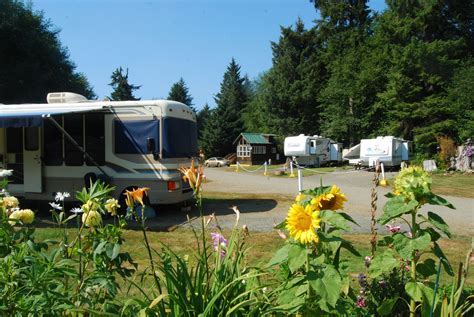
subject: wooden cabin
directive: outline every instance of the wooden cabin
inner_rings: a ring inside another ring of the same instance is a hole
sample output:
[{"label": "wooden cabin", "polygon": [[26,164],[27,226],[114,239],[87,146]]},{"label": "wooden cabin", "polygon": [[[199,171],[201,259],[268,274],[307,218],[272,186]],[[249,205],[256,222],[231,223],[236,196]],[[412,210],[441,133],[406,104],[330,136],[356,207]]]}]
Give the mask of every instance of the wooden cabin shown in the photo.
[{"label": "wooden cabin", "polygon": [[236,147],[236,159],[239,164],[259,165],[270,160],[273,164],[281,161],[283,157],[278,151],[276,142],[274,138],[275,134],[247,133],[241,133],[233,143]]}]

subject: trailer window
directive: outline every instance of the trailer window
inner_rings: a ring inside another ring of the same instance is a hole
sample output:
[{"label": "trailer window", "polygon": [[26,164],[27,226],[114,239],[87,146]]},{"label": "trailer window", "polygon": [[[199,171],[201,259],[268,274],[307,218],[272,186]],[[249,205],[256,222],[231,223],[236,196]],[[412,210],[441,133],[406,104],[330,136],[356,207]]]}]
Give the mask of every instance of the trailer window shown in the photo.
[{"label": "trailer window", "polygon": [[[79,146],[83,147],[83,114],[73,114],[69,115],[64,115],[64,128],[67,133],[77,142]],[[69,166],[82,166],[84,163],[84,158],[82,152],[67,138],[65,138],[65,164]]]},{"label": "trailer window", "polygon": [[198,151],[197,140],[197,133],[196,122],[188,120],[170,117],[163,118],[163,135],[162,140],[163,144],[162,153],[163,158],[177,158],[197,156]]},{"label": "trailer window", "polygon": [[[48,120],[44,120],[44,161],[45,165],[50,166],[55,166],[62,165],[63,161],[63,136],[61,131],[52,123]],[[62,116],[55,116],[54,118],[61,126],[62,120]]]},{"label": "trailer window", "polygon": [[[90,114],[86,114],[84,119],[85,121],[85,151],[95,160],[97,164],[101,166],[105,165],[105,128],[104,113],[92,113]],[[86,159],[86,164],[89,166],[95,165],[88,159]]]},{"label": "trailer window", "polygon": [[153,138],[155,141],[155,148],[154,152],[157,153],[159,148],[159,120],[134,120],[126,121],[114,120],[115,153],[120,154],[148,154],[147,143],[147,138]]}]

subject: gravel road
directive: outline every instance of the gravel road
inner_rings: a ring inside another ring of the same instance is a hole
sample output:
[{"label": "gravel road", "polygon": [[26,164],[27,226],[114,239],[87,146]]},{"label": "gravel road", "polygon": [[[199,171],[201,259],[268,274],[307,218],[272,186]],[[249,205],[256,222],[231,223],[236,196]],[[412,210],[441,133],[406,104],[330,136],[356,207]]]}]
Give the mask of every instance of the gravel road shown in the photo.
[{"label": "gravel road", "polygon": [[[241,212],[240,224],[247,224],[251,230],[262,231],[272,230],[273,225],[283,220],[291,203],[287,199],[280,202],[274,197],[294,197],[298,192],[297,178],[286,178],[263,176],[261,171],[253,173],[243,172],[235,172],[229,168],[206,168],[205,173],[208,181],[204,186],[204,190],[208,192],[243,193],[260,195],[263,199],[236,200],[228,199],[224,203],[208,204],[204,206],[206,214],[215,212],[218,217],[220,225],[224,227],[231,227],[235,220],[235,215],[229,207],[236,204]],[[303,188],[307,189],[319,186],[321,177],[325,185],[335,184],[341,188],[348,198],[344,209],[359,223],[360,227],[354,226],[354,232],[370,232],[370,192],[373,173],[365,171],[332,172],[303,177]],[[451,231],[458,235],[471,236],[474,232],[474,199],[448,196],[443,196],[455,206],[457,210],[436,206],[425,206],[421,212],[434,211],[444,218],[451,228]],[[378,215],[380,215],[386,199],[383,195],[388,192],[388,188],[378,187]],[[396,173],[388,173],[387,178],[393,177]]]}]

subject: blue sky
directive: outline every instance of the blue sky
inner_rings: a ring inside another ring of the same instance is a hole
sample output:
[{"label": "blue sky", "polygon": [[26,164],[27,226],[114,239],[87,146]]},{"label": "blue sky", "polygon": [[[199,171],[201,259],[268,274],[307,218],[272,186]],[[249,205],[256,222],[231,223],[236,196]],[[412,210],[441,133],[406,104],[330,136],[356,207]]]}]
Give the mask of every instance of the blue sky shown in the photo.
[{"label": "blue sky", "polygon": [[[109,85],[112,72],[119,66],[129,69],[129,81],[142,87],[134,94],[143,99],[165,99],[172,84],[183,77],[194,100],[195,108],[199,110],[205,103],[214,106],[214,95],[218,93],[223,75],[232,57],[241,65],[241,72],[253,79],[271,67],[271,41],[278,41],[281,26],[291,26],[299,16],[309,28],[318,16],[310,0],[174,0],[133,0],[35,0],[32,9],[43,11],[45,17],[50,19],[53,25],[60,30],[59,37],[63,45],[68,48],[71,60],[77,65],[77,71],[84,73],[100,99],[110,95],[112,89]],[[376,10],[382,10],[385,6],[383,0],[372,0],[369,5]]]}]

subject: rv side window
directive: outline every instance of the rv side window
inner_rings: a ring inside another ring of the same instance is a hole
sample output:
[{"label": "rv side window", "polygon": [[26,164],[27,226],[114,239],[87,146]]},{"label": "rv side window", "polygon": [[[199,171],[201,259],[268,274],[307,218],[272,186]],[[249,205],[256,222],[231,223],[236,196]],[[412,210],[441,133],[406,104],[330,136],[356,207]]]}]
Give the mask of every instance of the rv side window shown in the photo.
[{"label": "rv side window", "polygon": [[152,138],[155,140],[155,148],[154,152],[157,153],[159,148],[159,120],[135,120],[125,121],[115,120],[114,123],[115,153],[120,154],[148,154],[147,139]]},{"label": "rv side window", "polygon": [[31,151],[35,151],[39,149],[39,136],[38,138],[39,131],[38,127],[29,127],[25,128],[25,150]]},{"label": "rv side window", "polygon": [[[91,114],[85,114],[84,118],[85,122],[85,149],[88,154],[95,160],[97,164],[101,166],[105,165],[105,128],[104,113],[93,113]],[[86,164],[89,166],[95,165],[88,159],[86,159]]]},{"label": "rv side window", "polygon": [[[83,145],[83,114],[72,114],[70,115],[64,115],[64,128],[69,135],[82,147]],[[65,164],[69,166],[82,166],[84,162],[83,154],[71,141],[65,138]]]},{"label": "rv side window", "polygon": [[[50,166],[55,166],[62,165],[63,161],[63,136],[61,131],[52,123],[48,120],[44,120],[44,161],[45,165]],[[60,125],[62,122],[62,116],[55,116],[54,118]]]}]

